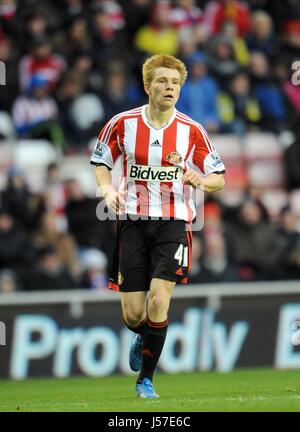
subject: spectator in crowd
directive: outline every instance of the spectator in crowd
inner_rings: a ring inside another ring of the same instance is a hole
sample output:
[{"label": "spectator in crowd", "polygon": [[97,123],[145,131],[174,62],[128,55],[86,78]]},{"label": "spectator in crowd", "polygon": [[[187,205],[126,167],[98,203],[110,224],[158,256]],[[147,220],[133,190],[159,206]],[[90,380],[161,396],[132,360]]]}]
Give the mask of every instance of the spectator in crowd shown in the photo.
[{"label": "spectator in crowd", "polygon": [[196,235],[193,236],[192,254],[192,262],[191,273],[189,279],[189,283],[203,283],[230,282],[239,280],[239,270],[232,257],[228,252],[228,249],[223,232],[223,226],[221,216],[221,209],[217,202],[209,200],[204,203],[204,218],[205,224],[202,231],[202,236]]},{"label": "spectator in crowd", "polygon": [[70,104],[68,114],[76,136],[76,147],[84,149],[86,148],[86,143],[93,137],[97,136],[99,125],[104,119],[104,107],[102,102],[98,95],[92,92],[87,91],[85,85],[77,88],[78,92]]},{"label": "spectator in crowd", "polygon": [[66,139],[68,143],[68,147],[72,148],[76,148],[78,145],[77,139],[78,140],[76,124],[73,123],[73,120],[70,114],[70,109],[74,100],[81,94],[85,85],[85,79],[81,73],[68,72],[63,78],[58,89],[57,95],[57,99],[59,110],[59,115],[60,121],[65,132]]},{"label": "spectator in crowd", "polygon": [[66,75],[61,84],[58,95],[58,103],[61,123],[66,131],[66,138],[69,143],[69,147],[81,151],[85,149],[88,141],[98,133],[99,125],[104,122],[104,110],[103,103],[99,96],[95,93],[87,90],[87,83],[86,79],[81,72],[73,71]]},{"label": "spectator in crowd", "polygon": [[276,279],[278,267],[277,266],[281,251],[281,244],[274,227],[269,223],[263,220],[262,212],[260,207],[254,200],[248,199],[240,207],[237,221],[226,223],[225,228],[226,237],[229,247],[235,256],[235,260],[240,268],[238,277],[242,280],[257,280]]},{"label": "spectator in crowd", "polygon": [[5,0],[1,2],[0,7],[0,21],[5,33],[6,34],[12,37],[16,37],[18,32],[17,27],[18,29],[17,11],[18,5],[16,0]]},{"label": "spectator in crowd", "polygon": [[67,27],[74,21],[79,18],[87,18],[88,16],[87,8],[86,7],[83,0],[65,0],[62,6],[61,11],[63,14],[63,22],[66,27]]},{"label": "spectator in crowd", "polygon": [[216,0],[218,1],[208,2],[205,12],[206,17],[205,18],[207,25],[208,23],[209,32],[214,34],[220,31],[225,21],[233,21],[237,25],[238,31],[239,36],[244,37],[249,30],[250,26],[250,12],[245,2],[238,0]]},{"label": "spectator in crowd", "polygon": [[129,2],[128,1],[124,2],[124,10],[126,21],[127,32],[130,42],[132,42],[136,33],[138,29],[148,24],[150,13],[152,1],[150,0],[133,0]]},{"label": "spectator in crowd", "polygon": [[250,59],[249,51],[246,44],[245,40],[238,35],[238,30],[236,25],[234,21],[226,21],[223,25],[222,30],[220,33],[220,38],[222,37],[227,40],[232,44],[234,52],[234,57],[236,61],[240,67],[247,67],[249,63]]},{"label": "spectator in crowd", "polygon": [[282,30],[282,38],[281,51],[285,53],[285,54],[289,56],[290,60],[297,59],[299,55],[300,43],[300,16],[296,17],[298,18],[294,17],[284,22]]},{"label": "spectator in crowd", "polygon": [[226,247],[225,240],[223,236],[220,232],[217,232],[204,237],[204,250],[202,263],[201,276],[201,282],[205,283],[228,282],[233,282],[238,280],[238,268],[231,264],[228,257]]},{"label": "spectator in crowd", "polygon": [[99,203],[99,199],[89,197],[85,195],[79,183],[76,179],[72,179],[66,182],[67,198],[66,213],[68,221],[69,230],[75,239],[80,249],[97,248],[101,250],[110,258],[113,252],[114,237],[113,226],[112,222],[106,219],[100,222],[97,218],[96,213],[97,207]]},{"label": "spectator in crowd", "polygon": [[286,178],[286,185],[289,190],[300,188],[300,121],[296,124],[295,131],[295,138],[293,142],[289,147],[285,149],[284,154],[284,158]]},{"label": "spectator in crowd", "polygon": [[293,262],[294,258],[298,255],[300,246],[300,234],[297,230],[297,224],[296,219],[289,206],[284,206],[281,210],[280,214],[278,232],[279,239],[280,239],[282,244],[281,247],[280,268],[280,277],[284,279],[289,278],[288,271],[289,267]]},{"label": "spectator in crowd", "polygon": [[247,189],[244,193],[244,201],[253,200],[258,207],[259,207],[261,215],[261,220],[268,224],[270,223],[270,215],[268,209],[268,208],[263,202],[262,198],[263,190],[261,187],[257,187],[250,185],[248,185]]},{"label": "spectator in crowd", "polygon": [[[48,27],[46,18],[44,14],[38,10],[30,12],[26,18],[24,29],[22,36],[24,48],[26,49],[35,39],[43,38],[48,32]],[[24,45],[25,42],[28,46]]]},{"label": "spectator in crowd", "polygon": [[208,50],[208,64],[213,75],[217,78],[221,85],[225,88],[229,79],[238,71],[240,67],[235,56],[235,52],[233,38],[230,36],[219,34],[212,38],[208,45],[207,52]]},{"label": "spectator in crowd", "polygon": [[8,269],[4,269],[0,270],[0,295],[3,294],[10,294],[14,293],[19,290],[19,286],[17,278],[17,275],[12,270]]},{"label": "spectator in crowd", "polygon": [[22,51],[27,52],[29,47],[34,39],[45,36],[49,37],[55,46],[56,44],[55,40],[61,35],[64,28],[62,20],[63,12],[60,4],[65,2],[57,2],[55,4],[49,0],[25,0],[23,1],[18,1],[18,26],[19,42],[22,47]]},{"label": "spectator in crowd", "polygon": [[223,235],[222,213],[223,211],[219,203],[211,197],[210,197],[205,200],[203,210],[203,219],[204,223],[203,230],[203,234],[205,237],[216,234],[220,234]]},{"label": "spectator in crowd", "polygon": [[202,23],[203,17],[202,11],[196,4],[195,0],[177,0],[175,7],[171,11],[171,23],[180,33],[187,32],[190,34],[194,31],[196,27]]},{"label": "spectator in crowd", "polygon": [[244,72],[239,72],[230,80],[229,92],[221,91],[218,96],[218,104],[220,119],[222,123],[222,132],[227,132],[234,133],[238,135],[244,135],[251,125],[259,125],[261,118],[260,107],[257,98],[253,94],[250,81],[248,75]]},{"label": "spectator in crowd", "polygon": [[[224,211],[219,202],[212,197],[207,197],[204,204],[203,214],[204,218],[203,235],[203,249],[202,270],[201,275],[202,281],[207,283],[212,282],[217,282],[224,278],[224,281],[236,281],[238,278],[238,269],[233,255],[230,251],[226,242],[224,234],[223,215]],[[215,256],[217,261],[213,263]]]},{"label": "spectator in crowd", "polygon": [[[101,99],[103,103],[105,115],[105,120],[107,120],[119,112],[122,112],[133,108],[140,105],[143,99],[138,86],[133,80],[129,80],[128,72],[125,64],[119,61],[109,62],[106,70],[104,90],[101,95]],[[98,121],[97,127],[99,130],[99,123],[100,118]]]},{"label": "spectator in crowd", "polygon": [[69,143],[69,148],[82,153],[86,148],[87,142],[98,134],[99,124],[103,123],[105,113],[102,98],[99,97],[95,91],[89,90],[88,83],[88,76],[83,74],[87,66],[86,74],[90,68],[84,61],[88,59],[85,56],[77,57],[78,63],[74,65],[74,69],[63,78],[58,94],[59,116],[64,129],[66,132],[66,136]]},{"label": "spectator in crowd", "polygon": [[125,26],[125,18],[122,7],[121,7],[120,3],[116,0],[94,0],[91,7],[95,9],[99,6],[101,8],[105,11],[108,17],[109,22],[110,22],[113,29],[116,30],[122,30]]},{"label": "spectator in crowd", "polygon": [[44,209],[44,203],[42,197],[31,192],[28,187],[25,180],[24,175],[21,170],[15,167],[11,167],[8,172],[8,180],[7,185],[1,194],[1,200],[2,206],[6,208],[15,219],[17,223],[23,227],[26,230],[30,232],[36,227],[40,220],[41,215]]},{"label": "spectator in crowd", "polygon": [[60,167],[57,163],[53,162],[48,165],[46,170],[45,181],[44,195],[45,207],[46,211],[52,212],[54,218],[56,227],[59,232],[67,232],[67,221],[65,213],[66,199],[66,192],[64,182],[61,177]]},{"label": "spectator in crowd", "polygon": [[187,37],[181,38],[179,42],[179,46],[178,50],[180,58],[186,63],[188,63],[188,59],[194,54],[198,51],[204,51],[202,50],[198,50],[196,40],[193,33],[193,37]]},{"label": "spectator in crowd", "polygon": [[1,100],[0,111],[10,112],[14,101],[19,94],[18,71],[18,62],[17,51],[14,43],[11,39],[0,34],[0,60],[5,66],[5,85],[1,85]]},{"label": "spectator in crowd", "polygon": [[169,1],[160,1],[153,4],[151,11],[150,23],[140,28],[136,33],[134,42],[137,49],[149,55],[164,53],[170,55],[174,55],[178,52],[179,36],[175,29],[172,28],[171,23],[171,6]]},{"label": "spectator in crowd", "polygon": [[106,289],[108,284],[107,268],[108,264],[107,258],[105,254],[101,251],[97,249],[92,248],[88,249],[82,253],[80,258],[83,268],[83,286],[96,290]]},{"label": "spectator in crowd", "polygon": [[11,117],[9,113],[5,111],[0,111],[0,144],[2,140],[5,140],[7,144],[15,139],[15,132],[13,122]]},{"label": "spectator in crowd", "polygon": [[218,85],[214,78],[208,73],[206,56],[203,52],[198,52],[189,57],[189,76],[183,88],[182,87],[180,98],[177,104],[177,109],[183,112],[202,124],[210,132],[214,132],[218,131],[219,125],[219,120],[217,106]]},{"label": "spectator in crowd", "polygon": [[52,45],[48,37],[44,35],[41,35],[35,38],[31,45],[31,53],[21,58],[20,62],[19,73],[20,87],[23,92],[29,91],[32,87],[32,83],[33,77],[39,76],[46,82],[49,84],[50,91],[54,91],[63,71],[65,70],[66,64],[62,56],[52,53]]},{"label": "spectator in crowd", "polygon": [[74,278],[78,277],[80,270],[76,254],[77,254],[77,248],[73,237],[68,233],[61,233],[57,228],[55,216],[56,215],[49,211],[43,214],[40,224],[33,237],[33,244],[37,251],[41,250],[46,247],[51,246],[56,252],[63,264]]},{"label": "spectator in crowd", "polygon": [[128,55],[126,36],[125,32],[121,29],[116,28],[109,17],[109,11],[100,5],[93,13],[92,20],[92,28],[93,46],[94,46],[93,55],[97,65],[100,69],[108,61],[113,58],[127,59]]},{"label": "spectator in crowd", "polygon": [[298,243],[298,245],[293,252],[290,257],[290,260],[286,269],[286,279],[291,280],[299,280],[300,276],[300,246]]},{"label": "spectator in crowd", "polygon": [[62,260],[53,246],[47,246],[39,251],[38,256],[37,265],[28,279],[28,290],[39,290],[43,291],[50,290],[63,290],[79,288],[79,285],[64,265]]},{"label": "spectator in crowd", "polygon": [[246,40],[249,51],[253,52],[260,52],[272,59],[278,52],[279,48],[277,39],[273,31],[273,25],[271,17],[264,11],[257,11],[253,13],[251,19],[251,31],[247,34]]},{"label": "spectator in crowd", "polygon": [[[102,84],[102,74],[95,69],[92,57],[90,50],[81,49],[77,51],[70,63],[72,72],[71,73],[77,74],[83,76],[85,80],[87,88],[91,88],[96,90],[100,88]],[[95,80],[99,82],[94,83]]]},{"label": "spectator in crowd", "polygon": [[192,250],[192,260],[191,269],[189,275],[189,283],[193,284],[202,282],[202,269],[203,249],[202,238],[198,235],[193,235]]},{"label": "spectator in crowd", "polygon": [[30,238],[21,226],[17,223],[7,209],[1,207],[0,212],[0,268],[6,268],[15,271],[18,275],[20,279],[20,282],[23,286],[24,279],[26,274],[33,264],[34,256],[34,252]]},{"label": "spectator in crowd", "polygon": [[300,19],[300,5],[298,0],[285,0],[284,2],[271,0],[251,0],[250,6],[253,12],[257,10],[264,10],[271,16],[274,23],[274,29],[277,34],[279,34],[283,31],[285,23],[292,19]]},{"label": "spectator in crowd", "polygon": [[279,133],[285,127],[286,121],[286,110],[283,95],[281,91],[276,84],[272,75],[267,58],[265,55],[259,52],[254,52],[251,54],[250,65],[250,70],[255,94],[259,102],[262,116],[262,126],[267,129],[271,129]]},{"label": "spectator in crowd", "polygon": [[80,52],[92,52],[92,41],[88,27],[88,21],[82,17],[79,17],[72,22],[68,30],[67,37],[67,42],[64,46],[64,53],[69,62],[73,60],[74,56],[75,56]]},{"label": "spectator in crowd", "polygon": [[43,138],[48,139],[55,145],[60,148],[65,148],[65,143],[63,131],[58,121],[58,108],[56,103],[52,96],[49,93],[49,83],[42,75],[33,75],[31,81],[31,87],[28,93],[18,97],[14,103],[12,110],[15,127],[20,138]]}]

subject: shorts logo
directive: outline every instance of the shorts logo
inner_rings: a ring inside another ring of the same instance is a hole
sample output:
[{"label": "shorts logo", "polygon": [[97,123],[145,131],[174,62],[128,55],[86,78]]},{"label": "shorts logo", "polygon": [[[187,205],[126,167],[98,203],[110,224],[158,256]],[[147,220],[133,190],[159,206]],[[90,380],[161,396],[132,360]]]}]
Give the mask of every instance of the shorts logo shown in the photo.
[{"label": "shorts logo", "polygon": [[124,280],[123,276],[121,272],[118,272],[118,285],[121,285],[122,284]]},{"label": "shorts logo", "polygon": [[158,166],[136,165],[130,165],[128,172],[128,178],[131,180],[135,180],[157,182],[168,182],[179,181],[182,177],[182,167],[168,167]]},{"label": "shorts logo", "polygon": [[178,166],[179,165],[182,163],[183,157],[176,151],[174,151],[167,155],[167,160],[170,164]]}]

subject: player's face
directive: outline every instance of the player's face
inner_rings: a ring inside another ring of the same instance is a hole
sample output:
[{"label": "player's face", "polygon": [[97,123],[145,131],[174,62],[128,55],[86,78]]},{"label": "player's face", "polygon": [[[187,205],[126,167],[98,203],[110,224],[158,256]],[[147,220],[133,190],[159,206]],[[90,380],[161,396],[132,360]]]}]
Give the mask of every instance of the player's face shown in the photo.
[{"label": "player's face", "polygon": [[166,110],[174,107],[179,97],[181,88],[180,81],[180,75],[179,71],[175,69],[171,69],[163,67],[160,67],[155,70],[153,74],[153,78],[150,85],[145,85],[145,90],[149,97],[150,102],[155,106],[163,110]]}]

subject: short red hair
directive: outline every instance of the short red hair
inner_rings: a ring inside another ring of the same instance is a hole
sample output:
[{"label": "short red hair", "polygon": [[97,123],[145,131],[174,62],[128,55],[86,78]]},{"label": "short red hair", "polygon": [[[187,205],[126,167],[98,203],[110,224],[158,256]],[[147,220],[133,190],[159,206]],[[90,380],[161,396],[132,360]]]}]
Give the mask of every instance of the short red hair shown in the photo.
[{"label": "short red hair", "polygon": [[150,84],[153,78],[153,74],[154,70],[160,67],[164,67],[166,68],[178,70],[180,77],[180,83],[182,87],[187,77],[187,69],[185,65],[182,61],[175,57],[170,55],[164,54],[157,54],[147,59],[144,63],[142,68],[142,72],[144,84]]}]

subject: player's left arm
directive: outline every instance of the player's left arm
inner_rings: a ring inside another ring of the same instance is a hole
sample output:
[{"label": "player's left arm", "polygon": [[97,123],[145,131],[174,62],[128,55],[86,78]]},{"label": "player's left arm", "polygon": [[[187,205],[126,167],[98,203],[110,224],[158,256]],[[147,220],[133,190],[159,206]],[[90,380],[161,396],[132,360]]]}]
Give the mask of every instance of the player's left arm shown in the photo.
[{"label": "player's left arm", "polygon": [[207,192],[215,192],[221,190],[225,185],[225,181],[223,173],[211,173],[204,177],[193,169],[188,169],[185,173],[182,180],[184,184],[188,184],[197,189],[201,189]]},{"label": "player's left arm", "polygon": [[224,175],[225,171],[225,167],[205,129],[199,124],[195,124],[193,131],[193,139],[195,147],[192,159],[193,164],[201,171],[199,172],[193,169],[188,169],[184,174],[182,180],[184,184],[188,184],[195,188],[199,188],[207,192],[215,192],[220,190],[224,187],[225,183]]}]

